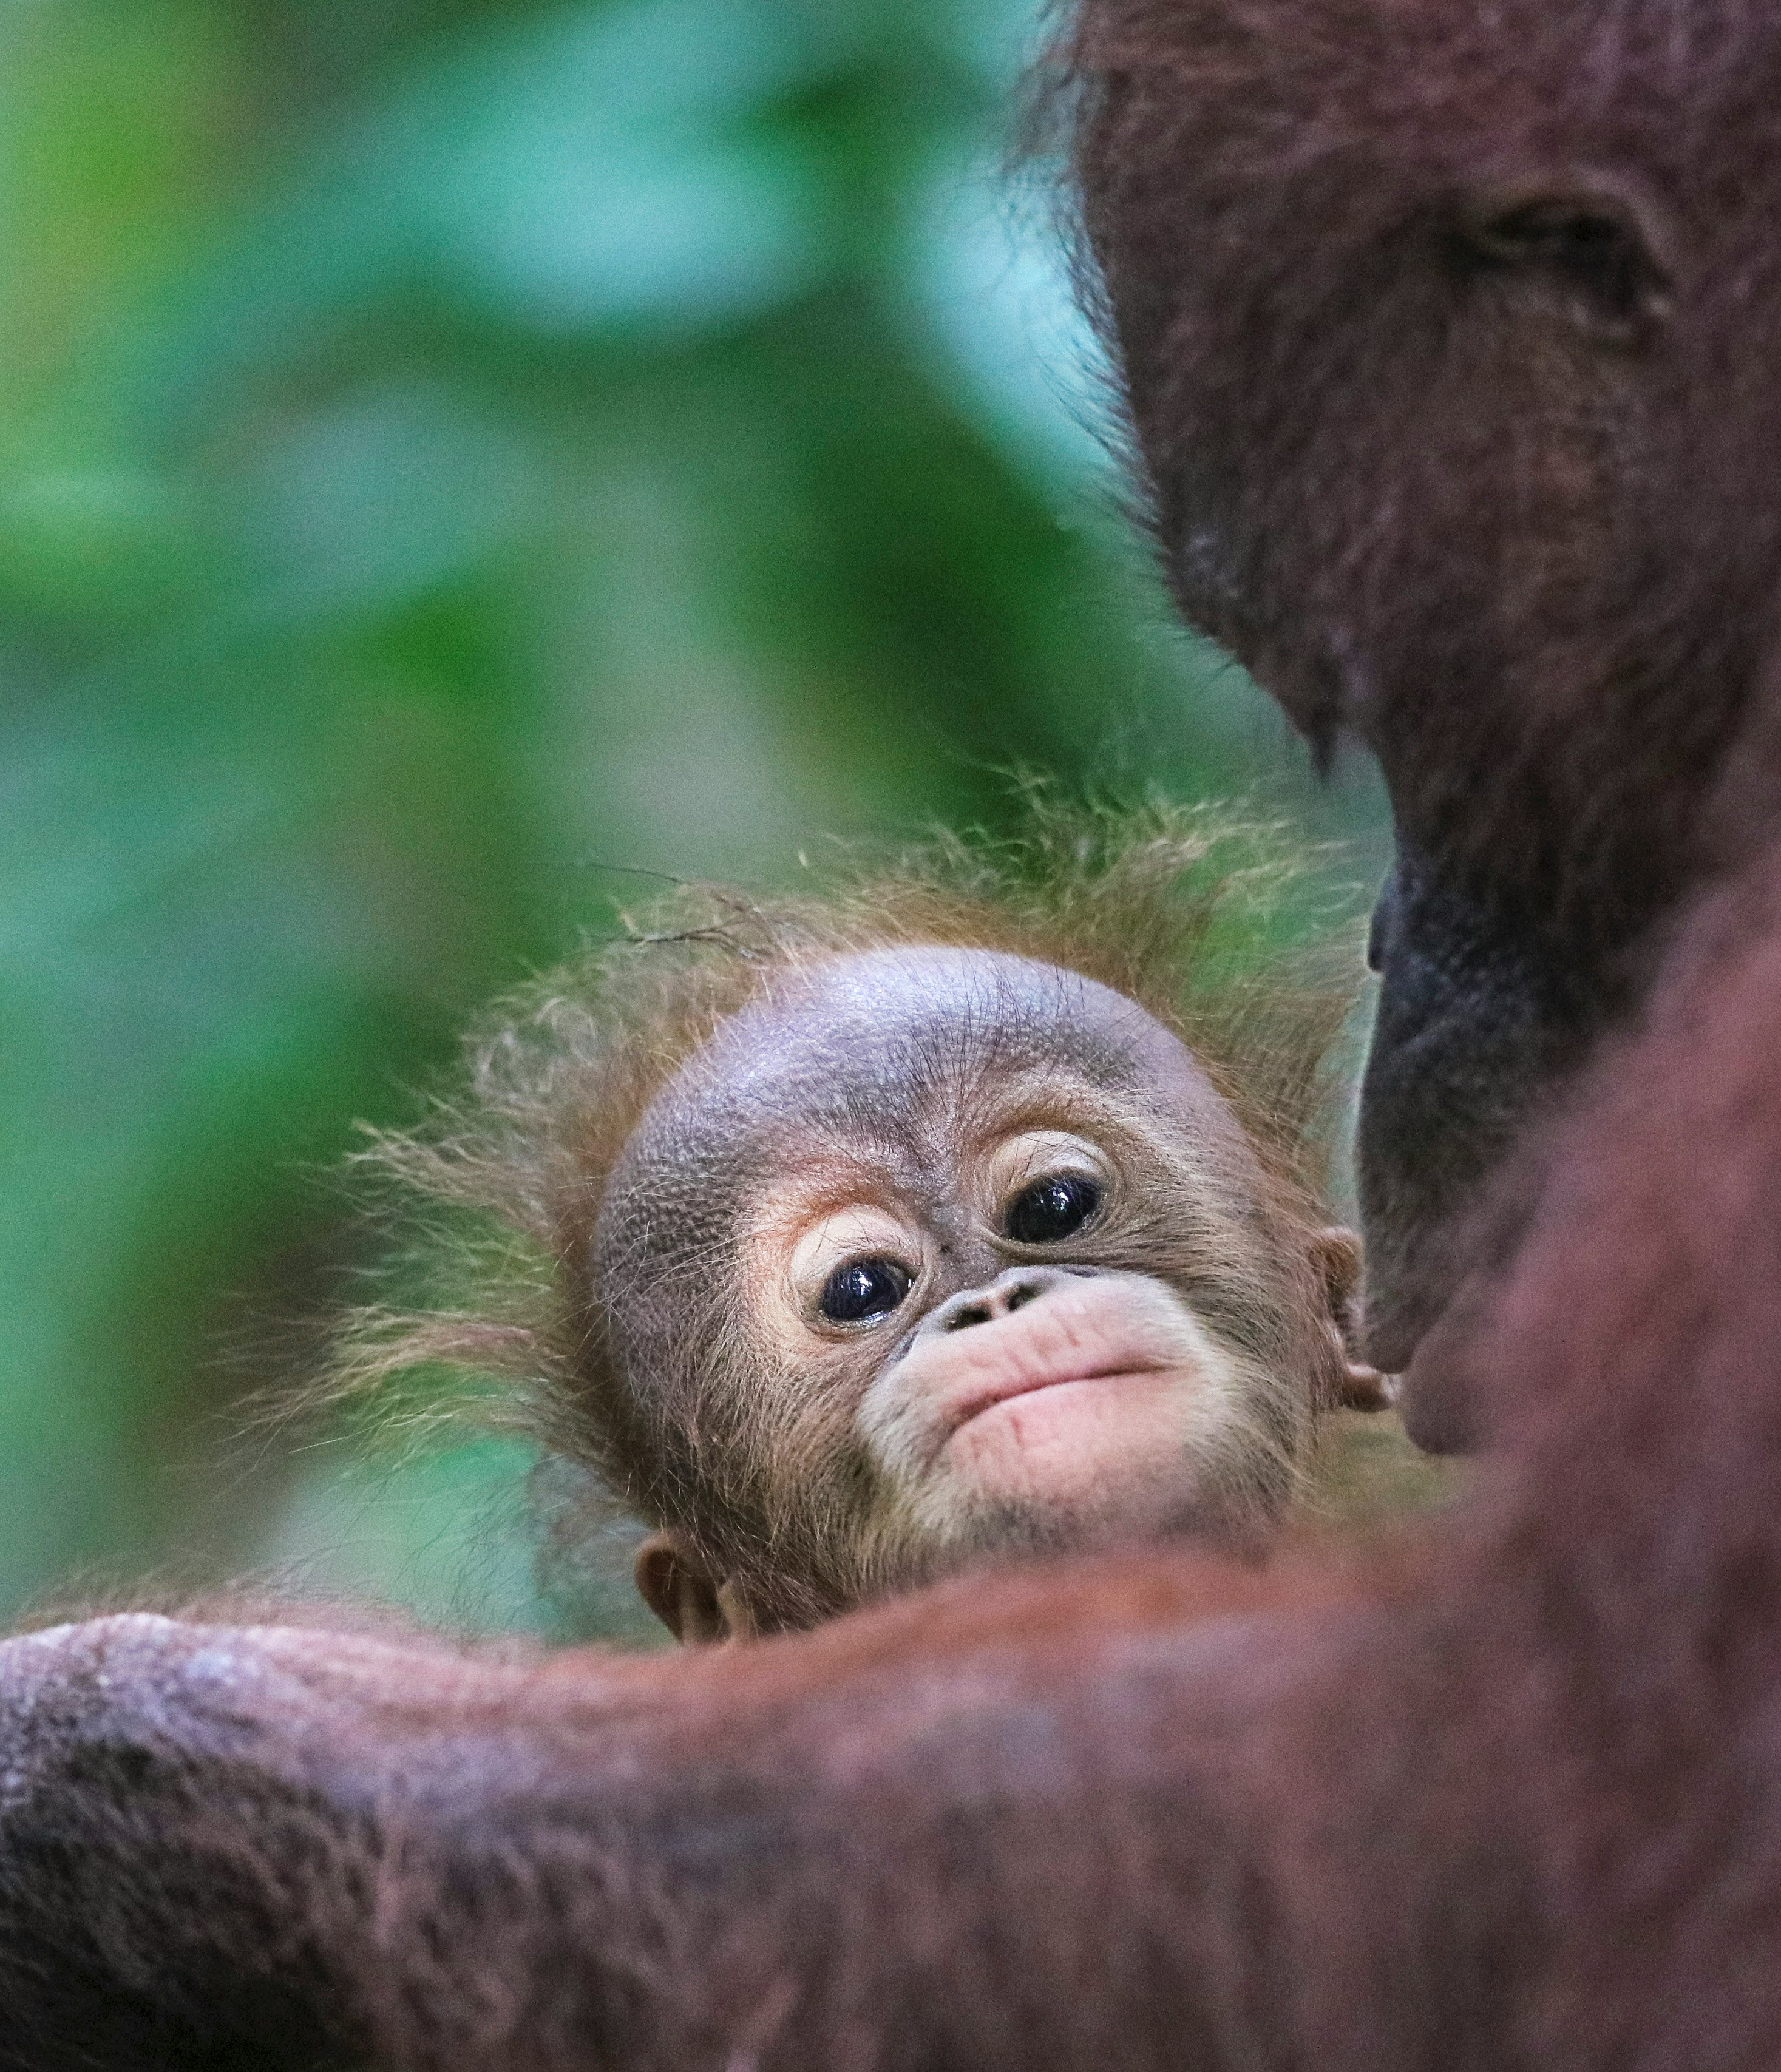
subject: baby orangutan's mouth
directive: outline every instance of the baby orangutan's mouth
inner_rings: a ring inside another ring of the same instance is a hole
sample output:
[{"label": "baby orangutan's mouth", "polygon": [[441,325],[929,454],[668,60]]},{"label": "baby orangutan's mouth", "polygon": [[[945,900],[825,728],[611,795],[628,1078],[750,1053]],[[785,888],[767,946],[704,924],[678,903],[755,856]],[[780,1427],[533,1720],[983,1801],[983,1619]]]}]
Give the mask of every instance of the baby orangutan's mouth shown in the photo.
[{"label": "baby orangutan's mouth", "polygon": [[1142,1365],[1120,1362],[1080,1368],[1066,1364],[1052,1369],[1037,1367],[986,1388],[952,1407],[947,1421],[949,1437],[990,1409],[1039,1392],[1081,1383],[1110,1383],[1168,1371],[1166,1363],[1152,1362]]},{"label": "baby orangutan's mouth", "polygon": [[989,1326],[956,1334],[935,1347],[952,1373],[935,1375],[942,1406],[941,1425],[948,1437],[991,1408],[1040,1391],[1079,1383],[1111,1383],[1168,1371],[1192,1371],[1199,1364],[1197,1334],[1187,1328],[1178,1297],[1157,1284],[1113,1276],[1073,1282]]},{"label": "baby orangutan's mouth", "polygon": [[861,1404],[861,1433],[868,1452],[893,1487],[950,1489],[959,1475],[992,1503],[1035,1502],[1047,1518],[1081,1501],[1104,1509],[1111,1474],[1129,1512],[1139,1486],[1162,1474],[1174,1505],[1193,1478],[1181,1468],[1183,1437],[1215,1421],[1240,1384],[1231,1355],[1200,1321],[1186,1297],[1158,1276],[1112,1268],[1034,1276],[1034,1287],[1022,1288],[1012,1268],[999,1301],[992,1297],[940,1305],[918,1328],[904,1356],[882,1370]]}]

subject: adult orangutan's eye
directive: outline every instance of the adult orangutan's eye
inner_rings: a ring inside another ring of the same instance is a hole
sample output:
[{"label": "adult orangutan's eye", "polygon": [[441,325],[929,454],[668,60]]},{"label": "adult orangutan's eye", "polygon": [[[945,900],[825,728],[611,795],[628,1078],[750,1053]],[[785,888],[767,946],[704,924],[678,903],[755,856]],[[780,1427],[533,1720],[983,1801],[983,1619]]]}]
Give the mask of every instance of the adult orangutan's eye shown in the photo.
[{"label": "adult orangutan's eye", "polygon": [[842,1323],[873,1322],[886,1316],[899,1306],[911,1286],[911,1276],[900,1263],[886,1256],[850,1260],[832,1272],[824,1286],[818,1305],[822,1315],[830,1322]]},{"label": "adult orangutan's eye", "polygon": [[1007,1235],[1018,1243],[1035,1244],[1056,1241],[1073,1234],[1088,1221],[1100,1205],[1104,1193],[1099,1183],[1087,1176],[1072,1174],[1048,1176],[1030,1184],[1014,1198],[1006,1213],[1005,1227]]},{"label": "adult orangutan's eye", "polygon": [[1611,335],[1631,335],[1639,326],[1666,314],[1671,302],[1670,282],[1645,237],[1635,212],[1609,199],[1593,196],[1549,194],[1501,198],[1497,206],[1475,209],[1463,227],[1464,239],[1479,258],[1566,286],[1573,313]]}]

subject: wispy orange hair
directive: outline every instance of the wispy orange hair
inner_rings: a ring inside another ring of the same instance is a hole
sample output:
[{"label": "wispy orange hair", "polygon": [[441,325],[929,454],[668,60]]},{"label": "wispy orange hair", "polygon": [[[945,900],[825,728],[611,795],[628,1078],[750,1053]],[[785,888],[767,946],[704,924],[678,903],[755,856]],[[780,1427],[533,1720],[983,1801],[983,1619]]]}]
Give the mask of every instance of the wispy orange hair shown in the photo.
[{"label": "wispy orange hair", "polygon": [[367,1307],[343,1330],[329,1392],[345,1396],[409,1371],[442,1364],[510,1383],[502,1403],[557,1452],[594,1470],[615,1500],[659,1524],[662,1504],[628,1396],[604,1361],[598,1289],[590,1284],[590,1242],[607,1179],[647,1106],[677,1069],[775,975],[855,951],[911,944],[981,947],[1048,961],[1099,980],[1137,1001],[1187,1042],[1238,1117],[1261,1158],[1279,1211],[1306,1223],[1323,1220],[1332,1047],[1355,997],[1360,963],[1351,930],[1310,952],[1283,941],[1285,897],[1304,876],[1303,858],[1273,829],[1207,807],[1066,808],[1039,794],[1022,833],[1004,840],[941,832],[874,864],[846,855],[811,888],[763,896],[712,883],[680,885],[621,922],[623,931],[500,1004],[468,1044],[468,1085],[413,1133],[378,1135],[362,1157],[422,1228],[421,1253],[452,1290],[450,1301],[425,1311]]}]

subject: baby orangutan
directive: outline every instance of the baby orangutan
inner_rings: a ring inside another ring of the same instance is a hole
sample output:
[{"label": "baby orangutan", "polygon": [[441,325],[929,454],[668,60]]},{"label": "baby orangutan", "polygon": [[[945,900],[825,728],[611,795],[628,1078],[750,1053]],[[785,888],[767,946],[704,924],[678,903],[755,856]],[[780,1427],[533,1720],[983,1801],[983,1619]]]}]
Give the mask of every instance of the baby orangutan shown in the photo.
[{"label": "baby orangutan", "polygon": [[1201,818],[1151,815],[1138,824],[1045,821],[1012,857],[948,844],[826,898],[764,906],[717,894],[566,976],[481,1053],[478,1117],[444,1142],[382,1148],[435,1193],[500,1207],[549,1250],[547,1313],[530,1321],[419,1320],[370,1355],[378,1369],[439,1356],[519,1368],[538,1382],[548,1433],[652,1525],[635,1571],[647,1602],[684,1641],[792,1628],[992,1556],[1186,1534],[1254,1546],[1302,1485],[1320,1411],[1380,1403],[1380,1379],[1345,1350],[1358,1244],[1323,1219],[1308,1173],[1308,1132],[1343,992],[1267,979],[1211,943],[1220,904],[1242,906],[1254,874],[1207,869],[1216,838]]}]

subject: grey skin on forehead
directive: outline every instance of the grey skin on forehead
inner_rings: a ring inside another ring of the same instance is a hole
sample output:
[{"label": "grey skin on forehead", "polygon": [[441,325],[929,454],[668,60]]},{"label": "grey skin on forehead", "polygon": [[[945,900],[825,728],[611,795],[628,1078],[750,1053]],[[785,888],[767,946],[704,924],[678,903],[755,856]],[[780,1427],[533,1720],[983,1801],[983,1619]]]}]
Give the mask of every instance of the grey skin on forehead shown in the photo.
[{"label": "grey skin on forehead", "polygon": [[1254,1174],[1253,1155],[1234,1119],[1187,1047],[1135,1002],[1087,976],[1010,952],[919,945],[845,954],[775,980],[768,993],[730,1018],[666,1085],[644,1116],[615,1173],[597,1248],[620,1235],[613,1223],[631,1223],[626,1251],[643,1235],[633,1218],[654,1226],[645,1243],[675,1248],[718,1237],[746,1194],[802,1139],[845,1137],[917,1161],[957,1141],[948,1125],[972,1120],[985,1081],[1068,1071],[1096,1087],[1136,1097],[1140,1119],[1192,1127],[1198,1148],[1241,1186]]}]

